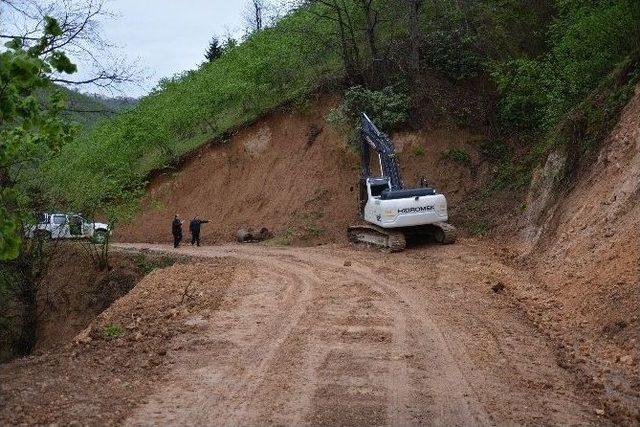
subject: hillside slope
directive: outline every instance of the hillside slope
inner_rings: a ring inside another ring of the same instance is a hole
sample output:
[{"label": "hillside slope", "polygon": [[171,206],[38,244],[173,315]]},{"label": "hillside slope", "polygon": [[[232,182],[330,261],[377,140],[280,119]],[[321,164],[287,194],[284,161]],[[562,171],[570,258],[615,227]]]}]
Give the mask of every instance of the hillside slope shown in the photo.
[{"label": "hillside slope", "polygon": [[[592,378],[596,387],[604,387],[609,406],[627,408],[621,411],[639,421],[637,402],[640,379],[638,368],[640,337],[640,206],[638,202],[640,195],[640,85],[637,85],[635,94],[623,112],[619,122],[605,142],[594,164],[578,179],[573,188],[561,190],[559,195],[548,195],[549,188],[531,193],[528,201],[535,204],[537,197],[543,205],[533,209],[539,216],[527,226],[525,236],[530,266],[551,297],[541,307],[545,320],[554,323],[571,359]],[[554,172],[559,175],[563,161],[562,156],[554,155],[544,170],[538,172],[538,177],[545,176],[548,183],[554,180]],[[538,178],[538,183],[546,180]]]},{"label": "hillside slope", "polygon": [[[175,212],[188,220],[196,214],[212,221],[203,228],[203,238],[208,243],[232,240],[238,228],[244,226],[265,226],[279,234],[285,240],[305,244],[344,240],[346,227],[358,220],[357,209],[357,188],[360,158],[324,120],[325,113],[339,101],[334,97],[322,96],[314,101],[308,113],[281,111],[272,114],[233,135],[227,143],[214,142],[194,153],[178,171],[161,175],[151,180],[141,214],[131,223],[119,229],[115,238],[122,241],[165,242],[171,239],[169,226]],[[477,142],[483,135],[451,127],[426,131],[401,133],[393,136],[407,185],[414,185],[422,175],[447,195],[455,213],[457,204],[480,187],[482,174],[443,158],[442,152],[451,148],[463,149],[477,158]]]}]

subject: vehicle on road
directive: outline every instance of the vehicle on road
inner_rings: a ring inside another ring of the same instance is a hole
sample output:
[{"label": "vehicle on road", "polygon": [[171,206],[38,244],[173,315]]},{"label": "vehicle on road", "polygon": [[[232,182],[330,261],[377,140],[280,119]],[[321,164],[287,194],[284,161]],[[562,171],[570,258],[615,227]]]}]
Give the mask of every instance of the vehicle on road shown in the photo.
[{"label": "vehicle on road", "polygon": [[[375,126],[366,114],[361,113],[361,169],[359,186],[360,216],[366,223],[349,227],[348,234],[350,241],[377,245],[395,252],[405,249],[407,238],[426,235],[430,236],[440,243],[448,244],[456,241],[456,229],[448,223],[447,201],[444,195],[424,184],[419,188],[405,188],[400,173],[394,146],[390,139]],[[373,175],[370,168],[372,150],[377,154],[380,171],[380,176]]]},{"label": "vehicle on road", "polygon": [[29,227],[26,232],[26,237],[29,238],[39,237],[47,239],[90,239],[93,243],[103,244],[111,233],[109,226],[103,223],[89,221],[80,215],[71,213],[44,213],[39,215],[37,223]]}]

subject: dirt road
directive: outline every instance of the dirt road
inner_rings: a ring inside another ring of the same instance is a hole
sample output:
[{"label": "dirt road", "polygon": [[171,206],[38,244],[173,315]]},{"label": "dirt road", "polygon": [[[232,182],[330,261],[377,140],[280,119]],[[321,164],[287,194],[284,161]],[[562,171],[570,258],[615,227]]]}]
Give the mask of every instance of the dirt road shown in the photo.
[{"label": "dirt road", "polygon": [[[180,253],[205,257],[232,257],[244,260],[247,265],[228,287],[217,313],[205,319],[196,315],[186,320],[200,329],[200,343],[196,350],[173,342],[174,369],[155,387],[155,392],[124,421],[129,425],[152,424],[199,425],[222,423],[229,425],[279,424],[350,425],[411,425],[598,424],[598,420],[588,398],[577,389],[570,374],[558,367],[551,346],[519,312],[504,293],[492,293],[492,284],[527,280],[490,257],[486,247],[476,247],[469,243],[391,254],[340,247],[306,248],[272,248],[261,246],[227,246],[178,249]],[[124,249],[172,251],[168,246],[146,244],[118,245]]]}]

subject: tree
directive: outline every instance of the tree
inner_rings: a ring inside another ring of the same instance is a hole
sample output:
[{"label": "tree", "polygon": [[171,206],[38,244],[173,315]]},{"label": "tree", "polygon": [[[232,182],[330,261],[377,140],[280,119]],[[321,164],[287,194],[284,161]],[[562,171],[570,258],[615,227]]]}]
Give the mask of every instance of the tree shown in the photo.
[{"label": "tree", "polygon": [[224,50],[224,46],[221,45],[217,37],[213,37],[209,44],[208,48],[205,54],[205,58],[206,58],[208,62],[212,62],[219,58],[223,54]]},{"label": "tree", "polygon": [[20,223],[26,213],[28,195],[20,194],[15,184],[16,174],[24,164],[48,157],[62,145],[73,137],[73,127],[62,120],[59,115],[65,104],[62,93],[54,89],[48,102],[39,102],[38,91],[49,86],[55,73],[70,74],[76,72],[76,67],[63,52],[53,49],[58,38],[63,34],[62,29],[56,19],[46,16],[42,36],[29,47],[25,46],[24,40],[16,37],[5,45],[7,50],[0,54],[0,259],[7,260],[18,256],[20,244]]},{"label": "tree", "polygon": [[409,52],[409,73],[415,82],[419,70],[420,56],[420,47],[422,42],[422,38],[420,26],[419,16],[422,0],[405,0],[407,11],[407,23],[408,27],[410,51]]},{"label": "tree", "polygon": [[247,33],[250,33],[262,30],[263,26],[264,19],[267,7],[266,0],[250,0],[245,8],[244,15],[246,25],[247,29]]},{"label": "tree", "polygon": [[105,7],[106,0],[67,0],[54,2],[42,0],[19,1],[15,0],[0,0],[0,21],[1,27],[0,39],[11,40],[19,37],[26,48],[32,47],[39,43],[48,17],[55,19],[61,32],[50,39],[43,54],[60,52],[71,58],[78,64],[84,64],[81,78],[71,79],[54,71],[49,77],[50,81],[70,86],[92,86],[114,90],[121,84],[140,81],[142,74],[138,67],[116,53],[117,47],[105,40],[100,31],[100,20],[115,17]]}]

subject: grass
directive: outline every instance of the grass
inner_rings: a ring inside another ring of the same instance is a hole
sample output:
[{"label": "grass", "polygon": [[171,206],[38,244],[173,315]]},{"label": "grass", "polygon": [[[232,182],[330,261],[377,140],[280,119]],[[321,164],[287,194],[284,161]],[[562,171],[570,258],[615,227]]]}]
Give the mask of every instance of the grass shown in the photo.
[{"label": "grass", "polygon": [[423,157],[425,154],[425,150],[423,146],[421,145],[417,145],[414,150],[414,155],[417,157]]},{"label": "grass", "polygon": [[481,220],[471,221],[465,225],[471,235],[476,236],[484,236],[490,233],[490,226],[485,221]]},{"label": "grass", "polygon": [[473,166],[473,164],[469,153],[463,149],[456,148],[452,148],[442,152],[443,159],[444,158],[460,165],[471,169]]},{"label": "grass", "polygon": [[149,257],[142,253],[138,253],[133,258],[134,262],[139,269],[146,275],[159,268],[165,268],[175,264],[177,260],[171,256],[165,255],[158,257]]},{"label": "grass", "polygon": [[104,337],[111,339],[115,339],[121,337],[124,333],[123,329],[120,325],[116,324],[107,324],[103,329],[103,333]]},{"label": "grass", "polygon": [[280,233],[275,235],[273,238],[266,241],[265,242],[266,245],[281,246],[291,246],[293,238],[295,234],[293,227],[289,227]]}]

